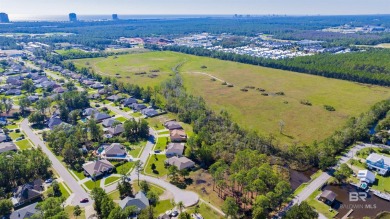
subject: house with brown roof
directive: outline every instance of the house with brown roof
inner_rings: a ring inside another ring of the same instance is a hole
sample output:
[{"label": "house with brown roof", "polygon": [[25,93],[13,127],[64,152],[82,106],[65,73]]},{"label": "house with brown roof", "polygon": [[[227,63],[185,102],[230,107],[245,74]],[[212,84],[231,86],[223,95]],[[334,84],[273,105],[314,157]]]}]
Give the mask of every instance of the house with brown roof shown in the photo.
[{"label": "house with brown roof", "polygon": [[324,190],[321,194],[319,198],[319,200],[330,206],[334,202],[336,197],[336,193],[332,192],[334,191],[328,190]]},{"label": "house with brown roof", "polygon": [[175,130],[170,130],[170,138],[171,142],[185,142],[187,140],[187,136],[184,130],[182,129],[173,129]]},{"label": "house with brown roof", "polygon": [[114,169],[115,167],[107,160],[96,160],[98,161],[94,161],[83,164],[84,173],[85,175],[90,177],[94,180],[106,174],[111,173]]},{"label": "house with brown roof", "polygon": [[170,158],[165,161],[167,165],[173,165],[177,167],[178,169],[179,170],[191,168],[195,166],[195,163],[191,160],[185,157],[180,157],[180,158],[175,156]]},{"label": "house with brown roof", "polygon": [[113,136],[119,135],[120,134],[124,132],[125,131],[124,128],[123,124],[119,124],[117,125],[112,127],[108,127],[107,129],[108,133],[112,135]]}]

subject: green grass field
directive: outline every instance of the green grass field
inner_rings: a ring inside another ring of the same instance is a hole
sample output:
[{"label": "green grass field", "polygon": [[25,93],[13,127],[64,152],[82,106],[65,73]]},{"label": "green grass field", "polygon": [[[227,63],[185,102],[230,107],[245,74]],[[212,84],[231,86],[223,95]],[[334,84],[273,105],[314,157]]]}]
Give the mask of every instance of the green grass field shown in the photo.
[{"label": "green grass field", "polygon": [[[183,62],[185,58],[174,53],[166,54],[160,57],[160,56],[153,52],[146,52],[148,53],[131,54],[115,57],[113,56],[106,58],[84,59],[74,60],[75,65],[78,67],[85,67],[93,69],[96,72],[106,76],[110,76],[114,77],[118,76],[122,77],[123,81],[134,83],[145,87],[159,85],[163,81],[170,77],[170,74],[173,74],[172,68],[173,68],[179,63]],[[151,78],[153,74],[159,75],[157,77]],[[140,73],[143,72],[147,73],[136,75],[136,73]],[[157,72],[150,72],[152,71],[159,71]]]},{"label": "green grass field", "polygon": [[85,178],[86,178],[83,172],[82,171],[80,172],[73,170],[68,169],[71,171],[71,172],[79,178],[79,180],[81,180]]},{"label": "green grass field", "polygon": [[122,122],[122,123],[126,121],[127,119],[121,116],[120,117],[116,117],[115,119],[120,122]]},{"label": "green grass field", "polygon": [[96,186],[97,188],[101,186],[100,185],[101,179],[98,180],[94,181],[90,180],[84,183],[85,186],[90,190],[94,189]]},{"label": "green grass field", "polygon": [[[322,140],[344,125],[347,119],[352,116],[356,116],[366,111],[375,103],[390,97],[390,89],[385,87],[365,85],[351,82],[292,72],[226,61],[171,52],[149,52],[147,53],[126,55],[113,59],[115,57],[79,60],[74,60],[77,66],[85,66],[86,61],[90,63],[90,67],[104,75],[114,76],[118,72],[126,82],[142,85],[155,85],[168,78],[172,67],[184,62],[179,71],[183,76],[185,86],[189,92],[197,96],[202,96],[211,108],[218,112],[226,109],[231,115],[234,121],[248,129],[257,131],[263,135],[273,134],[279,140],[280,144],[295,142],[310,143],[315,140]],[[147,77],[135,76],[133,72],[146,71],[153,69],[161,69],[161,76],[153,79]],[[249,86],[265,89],[269,96],[264,96],[254,89],[244,92],[239,89]],[[324,109],[324,105],[329,105],[335,107],[336,111],[330,112]],[[307,100],[311,102],[312,106],[301,105],[301,100]],[[282,120],[285,125],[281,134],[279,125]],[[222,85],[223,80],[235,87],[229,87]],[[284,95],[276,95],[277,92],[284,92]],[[213,82],[212,77],[219,78]],[[208,68],[200,68],[204,65]]]},{"label": "green grass field", "polygon": [[[74,208],[74,206],[69,206],[71,205],[65,207],[65,211],[68,215],[70,219],[76,219],[76,218],[73,214]],[[85,210],[86,209],[82,208],[81,207],[82,211],[81,215],[77,217],[77,219],[83,219],[87,218],[85,216]]]},{"label": "green grass field", "polygon": [[334,210],[330,211],[329,212],[330,207],[324,203],[316,199],[316,198],[321,192],[322,191],[318,190],[316,191],[310,195],[307,201],[310,206],[314,208],[328,218],[334,218],[337,214],[338,212]]},{"label": "green grass field", "polygon": [[104,184],[104,185],[108,185],[114,182],[119,180],[121,178],[117,176],[111,176],[107,178],[106,177]]},{"label": "green grass field", "polygon": [[[165,168],[165,164],[166,156],[161,154],[162,155],[150,155],[147,162],[145,167],[144,168],[145,173],[150,175],[157,176],[165,176],[168,172],[169,171]],[[154,163],[156,166],[156,172],[153,172],[151,168],[152,163]]]},{"label": "green grass field", "polygon": [[[216,212],[210,207],[204,203],[200,203],[199,206],[199,212],[202,216],[205,219],[220,219],[224,218],[224,217],[220,215],[220,214]],[[195,212],[195,207],[191,207],[188,212],[191,214]]]},{"label": "green grass field", "polygon": [[30,142],[26,139],[23,140],[21,140],[14,143],[22,150],[30,149],[32,146]]},{"label": "green grass field", "polygon": [[159,137],[158,136],[156,145],[154,149],[155,150],[165,150],[166,147],[169,140],[169,137]]},{"label": "green grass field", "polygon": [[66,189],[64,183],[59,183],[60,190],[62,195],[61,196],[65,198],[65,199],[69,197],[70,195],[68,191]]},{"label": "green grass field", "polygon": [[123,172],[127,173],[133,168],[134,164],[134,162],[126,162],[126,163],[118,167],[116,167],[116,169],[117,173],[121,173]]}]

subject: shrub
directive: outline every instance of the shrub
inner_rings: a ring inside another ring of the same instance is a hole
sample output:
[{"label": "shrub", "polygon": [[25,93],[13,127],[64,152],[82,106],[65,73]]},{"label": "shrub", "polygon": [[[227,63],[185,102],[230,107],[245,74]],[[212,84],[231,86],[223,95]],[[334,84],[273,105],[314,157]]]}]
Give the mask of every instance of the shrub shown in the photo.
[{"label": "shrub", "polygon": [[228,84],[227,87],[234,87],[234,85],[232,84]]},{"label": "shrub", "polygon": [[277,92],[274,94],[282,96],[286,94],[283,92]]},{"label": "shrub", "polygon": [[247,92],[249,90],[246,88],[241,88],[240,90],[244,92]]},{"label": "shrub", "polygon": [[222,85],[227,85],[227,82],[223,82]]},{"label": "shrub", "polygon": [[311,106],[312,106],[312,103],[308,100],[301,100],[300,103],[304,105]]},{"label": "shrub", "polygon": [[211,81],[216,81],[216,79],[215,78],[211,78]]},{"label": "shrub", "polygon": [[100,104],[95,104],[95,107],[100,107]]},{"label": "shrub", "polygon": [[250,89],[255,89],[255,87],[253,86],[245,86],[245,88]]},{"label": "shrub", "polygon": [[328,105],[324,105],[324,108],[328,111],[335,111],[335,108],[332,106]]},{"label": "shrub", "polygon": [[202,69],[206,69],[208,67],[204,65],[201,66]]},{"label": "shrub", "polygon": [[20,133],[20,129],[16,129],[15,131],[16,133]]},{"label": "shrub", "polygon": [[269,94],[267,93],[261,93],[261,95],[265,96],[269,96]]},{"label": "shrub", "polygon": [[257,88],[255,89],[261,92],[265,92],[266,90],[262,88]]}]

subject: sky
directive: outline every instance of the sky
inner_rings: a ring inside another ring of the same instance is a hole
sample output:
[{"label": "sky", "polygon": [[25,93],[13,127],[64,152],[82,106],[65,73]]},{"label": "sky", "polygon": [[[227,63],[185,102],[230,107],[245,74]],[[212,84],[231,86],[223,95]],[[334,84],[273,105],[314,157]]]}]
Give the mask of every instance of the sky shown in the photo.
[{"label": "sky", "polygon": [[260,15],[264,14],[295,15],[334,15],[369,14],[390,14],[390,4],[389,0],[0,0],[0,11],[10,14],[62,15],[71,12],[86,15],[109,14],[113,13],[131,15],[151,15],[155,14],[160,15],[167,14],[171,15],[182,14],[188,14],[192,15],[199,14],[211,15],[212,14],[245,14]]}]

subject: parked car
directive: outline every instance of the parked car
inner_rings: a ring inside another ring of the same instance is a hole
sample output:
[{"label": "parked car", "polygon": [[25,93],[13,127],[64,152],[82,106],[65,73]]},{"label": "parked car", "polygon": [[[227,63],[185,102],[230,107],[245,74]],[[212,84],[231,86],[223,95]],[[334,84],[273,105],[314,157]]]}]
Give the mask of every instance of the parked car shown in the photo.
[{"label": "parked car", "polygon": [[89,199],[87,198],[85,198],[81,200],[80,203],[85,203],[89,202]]},{"label": "parked car", "polygon": [[177,217],[178,215],[178,211],[174,210],[174,212],[173,210],[169,216],[173,217]]},{"label": "parked car", "polygon": [[23,137],[19,137],[14,140],[17,141],[23,140]]},{"label": "parked car", "polygon": [[46,180],[45,179],[45,183],[48,183],[46,184],[51,183],[53,182],[53,179],[50,178]]},{"label": "parked car", "polygon": [[160,153],[162,151],[158,150],[155,150],[154,153]]}]

